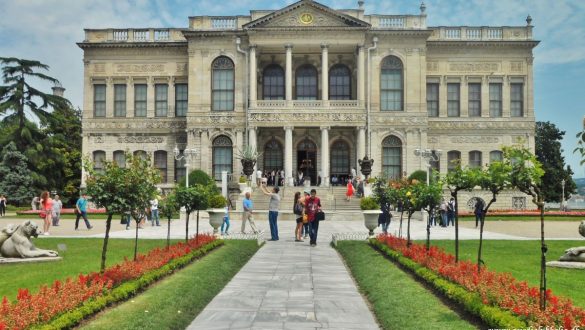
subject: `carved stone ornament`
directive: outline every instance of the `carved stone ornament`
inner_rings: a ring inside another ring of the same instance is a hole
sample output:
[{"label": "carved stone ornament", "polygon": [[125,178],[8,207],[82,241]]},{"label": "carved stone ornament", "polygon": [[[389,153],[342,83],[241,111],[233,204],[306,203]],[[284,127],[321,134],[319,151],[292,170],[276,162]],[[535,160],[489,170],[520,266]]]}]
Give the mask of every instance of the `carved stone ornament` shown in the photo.
[{"label": "carved stone ornament", "polygon": [[33,237],[37,237],[42,233],[37,224],[29,220],[20,225],[14,225],[10,224],[1,230],[0,231],[0,257],[7,258],[21,258],[54,257],[58,257],[58,252],[51,250],[37,249],[30,239]]},{"label": "carved stone ornament", "polygon": [[471,143],[478,144],[495,143],[499,143],[500,139],[498,137],[482,136],[461,136],[457,137],[451,137],[451,139],[450,139],[452,143]]},{"label": "carved stone ornament", "polygon": [[161,143],[165,142],[163,137],[141,136],[126,136],[124,137],[118,137],[117,142],[120,143]]},{"label": "carved stone ornament", "polygon": [[496,72],[500,71],[499,68],[499,63],[484,62],[486,63],[449,63],[449,71],[464,72]]},{"label": "carved stone ornament", "polygon": [[257,113],[252,112],[250,116],[250,121],[255,122],[259,125],[262,123],[275,123],[273,122],[292,124],[290,125],[299,126],[305,124],[319,122],[325,122],[338,123],[342,125],[353,124],[363,124],[367,118],[366,114],[362,113],[341,113],[337,112],[333,113],[309,112],[279,113]]},{"label": "carved stone ornament", "polygon": [[163,64],[120,64],[116,65],[116,72],[121,72],[140,73],[157,72],[161,72],[165,71],[165,65]]}]

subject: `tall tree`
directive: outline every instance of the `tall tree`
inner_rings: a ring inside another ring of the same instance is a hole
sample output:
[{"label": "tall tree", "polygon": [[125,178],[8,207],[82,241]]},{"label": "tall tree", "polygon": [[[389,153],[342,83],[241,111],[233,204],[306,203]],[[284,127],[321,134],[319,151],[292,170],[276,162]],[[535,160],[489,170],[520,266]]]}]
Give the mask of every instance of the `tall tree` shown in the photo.
[{"label": "tall tree", "polygon": [[6,195],[9,202],[19,205],[29,201],[36,193],[30,189],[32,181],[30,172],[27,166],[27,160],[25,156],[17,150],[15,145],[12,141],[4,148],[2,153],[3,155],[0,165],[0,191],[0,195]]},{"label": "tall tree", "polygon": [[465,169],[461,167],[460,161],[456,161],[456,167],[451,171],[449,171],[445,177],[445,181],[452,197],[454,198],[455,204],[455,257],[457,262],[459,259],[459,233],[458,214],[459,206],[458,195],[459,191],[472,191],[476,184],[474,179],[473,170],[466,168]]},{"label": "tall tree", "polygon": [[536,157],[541,164],[545,173],[542,179],[543,186],[548,188],[542,192],[544,200],[548,202],[560,202],[562,197],[562,185],[561,181],[564,180],[565,184],[564,190],[566,200],[571,194],[576,192],[576,185],[572,178],[573,172],[570,166],[565,166],[565,160],[562,154],[561,141],[566,133],[557,128],[555,124],[548,122],[536,122],[535,141],[535,151]]},{"label": "tall tree", "polygon": [[59,80],[37,71],[49,69],[48,65],[42,63],[38,61],[32,60],[20,59],[12,57],[0,57],[0,64],[2,64],[2,76],[4,85],[0,85],[0,115],[4,115],[3,121],[12,121],[16,122],[15,140],[18,150],[23,151],[26,142],[34,141],[29,128],[26,124],[29,121],[37,119],[43,126],[51,116],[49,109],[71,106],[65,98],[55,95],[47,94],[32,86],[29,82],[31,78],[52,83],[57,84]]}]

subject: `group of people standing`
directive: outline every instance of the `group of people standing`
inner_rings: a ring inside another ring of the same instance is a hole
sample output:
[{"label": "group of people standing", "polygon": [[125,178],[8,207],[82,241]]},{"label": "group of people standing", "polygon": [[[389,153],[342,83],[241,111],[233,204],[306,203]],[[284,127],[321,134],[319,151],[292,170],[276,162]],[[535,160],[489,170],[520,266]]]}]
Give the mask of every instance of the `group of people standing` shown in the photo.
[{"label": "group of people standing", "polygon": [[[40,196],[33,199],[32,204],[35,204],[38,199],[38,207],[40,217],[43,219],[43,235],[50,235],[50,226],[60,226],[61,212],[63,208],[63,205],[59,195],[55,194],[52,199],[48,191],[43,191]],[[75,223],[75,230],[78,230],[79,219],[83,218],[88,229],[93,229],[87,218],[87,198],[86,194],[83,194],[77,201],[75,207],[76,220]]]},{"label": "group of people standing", "polygon": [[448,227],[449,225],[454,226],[455,218],[455,201],[452,197],[448,202],[443,198],[440,203],[437,211],[432,213],[431,217],[429,220],[432,225],[436,226],[437,224],[442,227]]},{"label": "group of people standing", "polygon": [[259,187],[263,184],[273,186],[285,186],[285,175],[283,169],[274,169],[271,171],[267,171],[263,172],[259,169],[256,173],[257,186]]}]

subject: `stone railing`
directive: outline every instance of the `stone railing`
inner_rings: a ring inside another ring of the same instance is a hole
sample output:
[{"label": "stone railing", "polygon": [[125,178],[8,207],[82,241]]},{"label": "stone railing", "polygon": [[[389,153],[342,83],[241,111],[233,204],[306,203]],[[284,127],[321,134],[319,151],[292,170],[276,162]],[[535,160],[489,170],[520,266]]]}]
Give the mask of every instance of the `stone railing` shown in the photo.
[{"label": "stone railing", "polygon": [[169,42],[186,41],[180,29],[162,29],[147,28],[143,29],[101,29],[97,30],[89,29],[85,30],[85,42]]},{"label": "stone railing", "polygon": [[242,25],[243,25],[251,21],[250,16],[197,16],[193,17],[190,17],[189,28],[196,30],[233,30],[240,29]]},{"label": "stone railing", "polygon": [[449,41],[453,40],[486,41],[511,40],[532,40],[532,26],[526,26],[524,27],[430,27],[430,29],[434,31],[429,40],[434,41]]},{"label": "stone railing", "polygon": [[363,20],[371,24],[373,29],[426,29],[426,15],[366,15]]}]

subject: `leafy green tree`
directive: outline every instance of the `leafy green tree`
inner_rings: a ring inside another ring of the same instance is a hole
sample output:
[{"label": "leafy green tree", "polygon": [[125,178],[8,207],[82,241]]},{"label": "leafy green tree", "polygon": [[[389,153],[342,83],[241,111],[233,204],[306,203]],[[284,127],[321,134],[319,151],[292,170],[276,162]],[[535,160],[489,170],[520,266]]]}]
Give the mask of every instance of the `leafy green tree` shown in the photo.
[{"label": "leafy green tree", "polygon": [[581,165],[585,164],[585,118],[584,116],[583,123],[583,131],[578,133],[577,134],[576,136],[578,140],[577,146],[574,150],[573,152],[576,153],[578,152],[581,156],[582,160],[581,158],[580,165]]},{"label": "leafy green tree", "polygon": [[159,207],[159,211],[162,217],[166,217],[168,221],[167,236],[167,249],[170,245],[170,234],[171,222],[172,218],[179,210],[179,206],[177,202],[177,197],[174,192],[169,195],[163,196],[159,202],[158,207]]},{"label": "leafy green tree", "polygon": [[561,142],[566,132],[558,129],[554,123],[546,122],[536,122],[535,137],[535,152],[537,160],[540,162],[545,173],[542,179],[542,185],[548,189],[542,191],[545,202],[561,202],[562,194],[562,185],[561,181],[564,180],[565,184],[564,190],[566,200],[572,194],[576,192],[577,187],[575,183],[572,179],[573,172],[570,166],[565,166],[565,159],[562,154]]},{"label": "leafy green tree", "polygon": [[459,259],[459,239],[458,216],[458,210],[459,206],[458,197],[458,192],[463,190],[464,191],[471,191],[475,187],[477,183],[474,179],[473,172],[467,168],[463,169],[459,163],[457,163],[455,168],[446,174],[445,181],[451,195],[454,199],[455,203],[455,253],[456,261],[460,260]]},{"label": "leafy green tree", "polygon": [[199,227],[199,211],[208,208],[208,203],[210,192],[210,186],[205,186],[200,184],[196,184],[189,187],[178,187],[176,190],[176,197],[178,205],[185,208],[186,214],[186,218],[185,241],[188,241],[189,235],[189,222],[190,214],[195,211],[197,212],[197,223],[196,240],[198,239]]},{"label": "leafy green tree", "polygon": [[[24,150],[25,141],[31,141],[32,139],[30,128],[26,126],[27,121],[38,119],[41,125],[44,125],[51,116],[49,109],[54,108],[67,107],[71,105],[65,98],[58,96],[44,93],[34,87],[29,83],[31,78],[52,83],[57,84],[59,80],[37,71],[42,70],[49,70],[48,66],[38,61],[32,60],[20,59],[12,57],[0,57],[0,64],[2,64],[2,76],[5,85],[0,85],[0,115],[4,115],[3,121],[11,121],[16,123],[15,140],[18,150]],[[36,118],[27,118],[27,114]]]},{"label": "leafy green tree", "polygon": [[416,170],[408,176],[408,180],[416,180],[419,182],[426,182],[427,175],[427,171],[423,170]]},{"label": "leafy green tree", "polygon": [[[85,169],[88,174],[86,182],[87,188],[86,192],[97,207],[104,207],[108,216],[106,222],[106,231],[102,250],[101,269],[102,273],[105,268],[110,228],[111,228],[111,221],[114,214],[123,214],[129,210],[134,219],[138,220],[142,218],[144,211],[148,206],[150,201],[157,193],[156,185],[160,180],[160,172],[151,166],[150,160],[141,157],[137,157],[127,154],[126,157],[127,162],[125,167],[119,167],[117,163],[108,161],[104,162],[104,167],[103,172],[96,172],[93,168],[93,164],[88,160],[85,161]],[[136,259],[137,253],[138,229],[138,225],[136,225],[136,232],[134,258]]]},{"label": "leafy green tree", "polygon": [[0,195],[5,195],[10,202],[15,204],[20,205],[32,199],[35,193],[31,188],[32,179],[30,171],[27,166],[27,160],[25,156],[16,149],[15,143],[11,142],[3,148],[3,156],[0,165],[0,191]]},{"label": "leafy green tree", "polygon": [[511,167],[510,178],[511,185],[522,192],[528,195],[532,198],[532,202],[537,206],[540,212],[541,228],[541,248],[540,291],[540,306],[541,310],[545,310],[546,306],[546,253],[548,249],[545,242],[544,221],[544,207],[545,203],[543,190],[543,177],[545,173],[540,162],[539,162],[534,154],[526,148],[512,147],[504,147],[504,160],[510,163]]},{"label": "leafy green tree", "polygon": [[417,184],[413,186],[413,193],[415,197],[416,195],[414,209],[420,209],[426,211],[428,216],[427,219],[427,225],[426,229],[427,233],[427,238],[426,247],[428,251],[430,247],[430,233],[431,221],[432,213],[437,209],[440,204],[442,198],[443,192],[443,182],[439,180],[435,180],[428,185],[421,183]]}]

